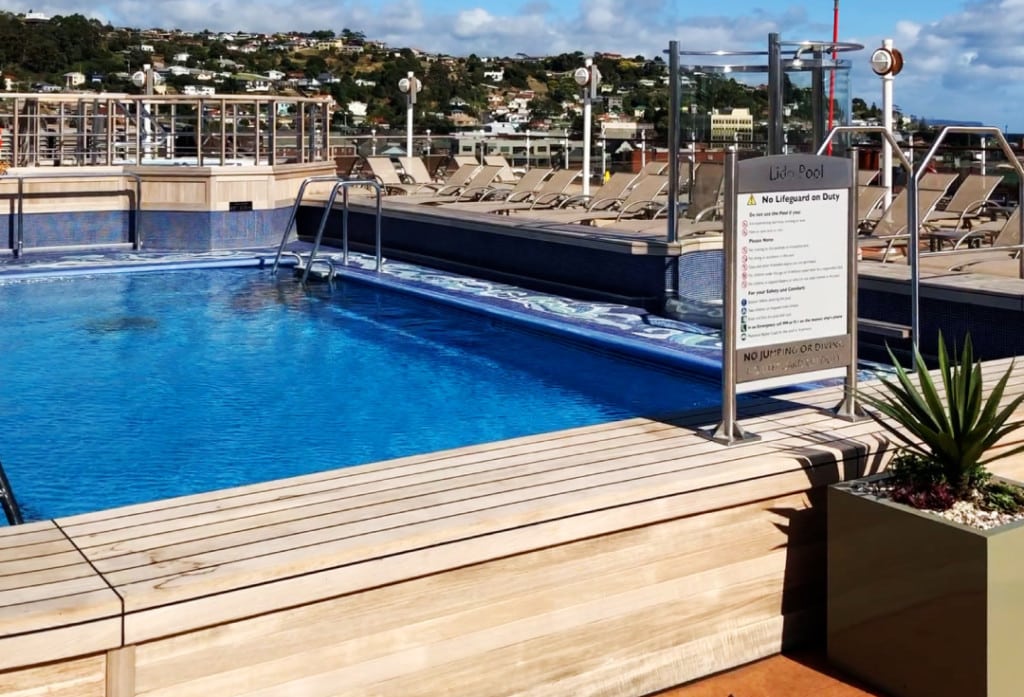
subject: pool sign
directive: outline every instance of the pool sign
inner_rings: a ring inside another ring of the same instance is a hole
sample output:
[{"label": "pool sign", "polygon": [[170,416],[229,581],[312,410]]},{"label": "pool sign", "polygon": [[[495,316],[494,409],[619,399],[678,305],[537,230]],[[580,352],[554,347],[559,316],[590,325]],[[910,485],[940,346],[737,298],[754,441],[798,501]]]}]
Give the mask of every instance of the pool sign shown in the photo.
[{"label": "pool sign", "polygon": [[851,221],[854,174],[851,159],[810,155],[773,156],[737,161],[731,152],[726,184],[725,247],[726,258],[725,321],[723,325],[723,423],[712,437],[727,443],[750,436],[735,428],[735,394],[849,374],[849,368],[855,365],[855,263]]},{"label": "pool sign", "polygon": [[849,190],[823,188],[797,192],[760,192],[739,194],[736,209],[738,222],[736,296],[739,306],[734,328],[737,354],[737,383],[745,383],[806,372],[842,370],[848,349],[845,337],[848,322],[846,297],[849,273],[846,231]]}]

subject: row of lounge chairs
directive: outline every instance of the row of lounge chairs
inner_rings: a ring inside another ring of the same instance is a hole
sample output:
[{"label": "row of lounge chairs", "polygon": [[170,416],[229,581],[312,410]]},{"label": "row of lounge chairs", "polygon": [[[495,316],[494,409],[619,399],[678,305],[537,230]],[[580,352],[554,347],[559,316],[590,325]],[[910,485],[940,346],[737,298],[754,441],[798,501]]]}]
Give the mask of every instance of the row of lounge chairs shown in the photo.
[{"label": "row of lounge chairs", "polygon": [[[969,174],[962,179],[951,197],[947,193],[957,176],[952,174],[928,173],[919,181],[917,207],[920,239],[928,242],[933,250],[943,249],[947,244],[956,250],[964,245],[975,246],[992,238],[989,224],[982,225],[996,207],[991,200],[992,193],[1001,181],[1001,176]],[[859,187],[858,195],[859,245],[866,255],[886,261],[902,256],[911,237],[907,228],[908,194],[906,189],[899,192],[886,208],[880,205],[886,191],[884,187],[867,184]],[[875,254],[868,255],[866,250],[875,250]]]},{"label": "row of lounge chairs", "polygon": [[[513,181],[500,181],[511,173],[503,157],[481,165],[473,158],[456,159],[457,167],[443,182],[432,179],[420,158],[401,158],[403,173],[397,171],[389,157],[367,158],[369,168],[388,194],[397,195],[394,200],[406,204],[442,206],[462,212],[530,216],[537,226],[585,225],[625,234],[664,234],[668,184],[664,163],[650,163],[641,173],[617,173],[586,197],[579,193],[580,171],[532,168]],[[918,184],[918,216],[921,238],[937,249],[994,244],[1009,238],[1001,233],[1013,228],[1010,214],[991,220],[991,196],[1002,177],[971,174],[964,176],[950,197],[948,193],[957,175],[927,173]],[[900,191],[887,206],[881,206],[887,189],[872,183],[878,171],[861,172],[858,181],[857,219],[863,256],[887,261],[903,257],[911,236],[907,228],[907,191]],[[678,235],[721,233],[721,202],[724,168],[718,163],[703,163],[696,170],[691,188],[691,199],[679,203]]]},{"label": "row of lounge chairs", "polygon": [[[539,226],[568,225],[607,226],[608,232],[664,234],[664,216],[668,210],[666,162],[651,162],[638,173],[617,172],[586,196],[579,192],[580,171],[561,169],[531,168],[512,183],[499,181],[505,168],[501,158],[491,164],[480,164],[474,159],[462,162],[456,158],[457,170],[442,183],[424,179],[425,168],[419,158],[399,158],[404,172],[397,171],[389,157],[366,158],[367,167],[394,202],[405,205],[433,205],[460,212],[504,214],[528,217]],[[720,232],[721,193],[724,168],[720,164],[706,163],[698,167],[693,188],[694,200],[679,203],[681,234]]]}]

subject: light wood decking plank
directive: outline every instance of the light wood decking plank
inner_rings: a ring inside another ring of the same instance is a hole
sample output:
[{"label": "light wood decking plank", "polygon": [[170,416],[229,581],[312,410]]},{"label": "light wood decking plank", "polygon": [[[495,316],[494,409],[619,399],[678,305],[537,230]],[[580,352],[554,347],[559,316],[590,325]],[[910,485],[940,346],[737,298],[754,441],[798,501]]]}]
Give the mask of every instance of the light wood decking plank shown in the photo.
[{"label": "light wood decking plank", "polygon": [[39,697],[43,695],[47,697],[107,697],[104,692],[104,662],[102,656],[95,655],[83,658],[44,665],[18,669],[0,673],[0,693],[6,697]]},{"label": "light wood decking plank", "polygon": [[[191,572],[206,565],[221,566],[229,561],[219,550],[224,550],[231,558],[260,556],[311,545],[336,544],[343,539],[367,536],[390,537],[394,531],[409,536],[414,526],[435,524],[439,520],[446,520],[452,525],[466,525],[474,516],[491,521],[496,509],[531,501],[541,501],[549,511],[554,497],[565,498],[566,493],[581,497],[581,492],[637,481],[642,478],[663,478],[667,475],[679,473],[681,465],[674,452],[666,462],[663,452],[658,457],[590,475],[580,480],[569,480],[518,489],[508,489],[504,483],[475,488],[460,500],[451,501],[449,492],[429,496],[419,502],[421,508],[411,509],[408,500],[385,505],[378,511],[372,507],[311,520],[301,519],[265,530],[257,529],[218,538],[204,538],[191,543],[141,551],[135,554],[96,560],[97,566],[116,584],[138,581],[137,575],[120,571],[146,565],[147,572],[164,565],[163,574],[183,563]],[[736,466],[728,475],[728,479],[744,476],[743,470]],[[758,462],[753,464],[757,471],[746,476],[752,477],[763,476],[763,469]],[[572,514],[553,511],[552,515]],[[632,461],[619,457],[619,463]],[[700,488],[713,487],[713,481]],[[486,531],[467,532],[480,535]],[[715,481],[724,481],[719,474]],[[381,528],[388,532],[381,536]]]}]

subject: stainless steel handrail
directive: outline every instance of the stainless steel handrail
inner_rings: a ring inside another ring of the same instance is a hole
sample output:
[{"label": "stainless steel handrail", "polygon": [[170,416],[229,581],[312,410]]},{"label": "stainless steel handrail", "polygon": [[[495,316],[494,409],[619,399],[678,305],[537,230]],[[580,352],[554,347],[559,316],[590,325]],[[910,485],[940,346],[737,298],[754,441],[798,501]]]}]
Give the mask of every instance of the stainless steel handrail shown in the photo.
[{"label": "stainless steel handrail", "polygon": [[271,269],[271,274],[276,274],[279,263],[284,247],[286,244],[292,227],[295,223],[298,211],[299,210],[306,190],[309,184],[317,182],[339,181],[338,175],[316,175],[304,179],[301,184],[294,203],[280,243]]},{"label": "stainless steel handrail", "polygon": [[0,508],[2,508],[9,524],[14,525],[20,524],[24,522],[20,508],[17,503],[2,464],[0,462]]},{"label": "stainless steel handrail", "polygon": [[[128,172],[92,172],[78,169],[68,172],[58,172],[8,173],[6,177],[17,179],[16,219],[15,242],[13,251],[16,258],[24,252],[24,181],[30,179],[54,179],[65,178],[69,179],[94,178],[130,178],[134,180],[136,185],[134,204],[131,209],[134,224],[129,229],[134,231],[131,235],[131,243],[134,251],[138,251],[142,248],[141,206],[142,180],[140,175]],[[116,191],[111,194],[121,194],[121,191]]]},{"label": "stainless steel handrail", "polygon": [[308,277],[309,271],[319,249],[328,218],[339,190],[343,191],[342,227],[343,243],[343,264],[347,266],[348,260],[348,189],[353,186],[368,186],[374,189],[376,201],[375,238],[375,270],[379,273],[382,268],[382,244],[381,229],[382,207],[382,187],[378,182],[371,180],[342,180],[335,183],[323,213],[311,253],[302,277],[302,282],[305,283]]}]

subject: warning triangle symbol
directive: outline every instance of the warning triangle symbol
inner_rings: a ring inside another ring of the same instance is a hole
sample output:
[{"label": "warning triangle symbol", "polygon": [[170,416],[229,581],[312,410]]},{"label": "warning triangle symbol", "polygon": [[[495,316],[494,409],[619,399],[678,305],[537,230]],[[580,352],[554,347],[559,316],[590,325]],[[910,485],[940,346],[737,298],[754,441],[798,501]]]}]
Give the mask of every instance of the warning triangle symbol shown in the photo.
[{"label": "warning triangle symbol", "polygon": [[748,199],[747,205],[750,206],[755,206],[756,204],[756,200],[753,194],[752,193]]}]

